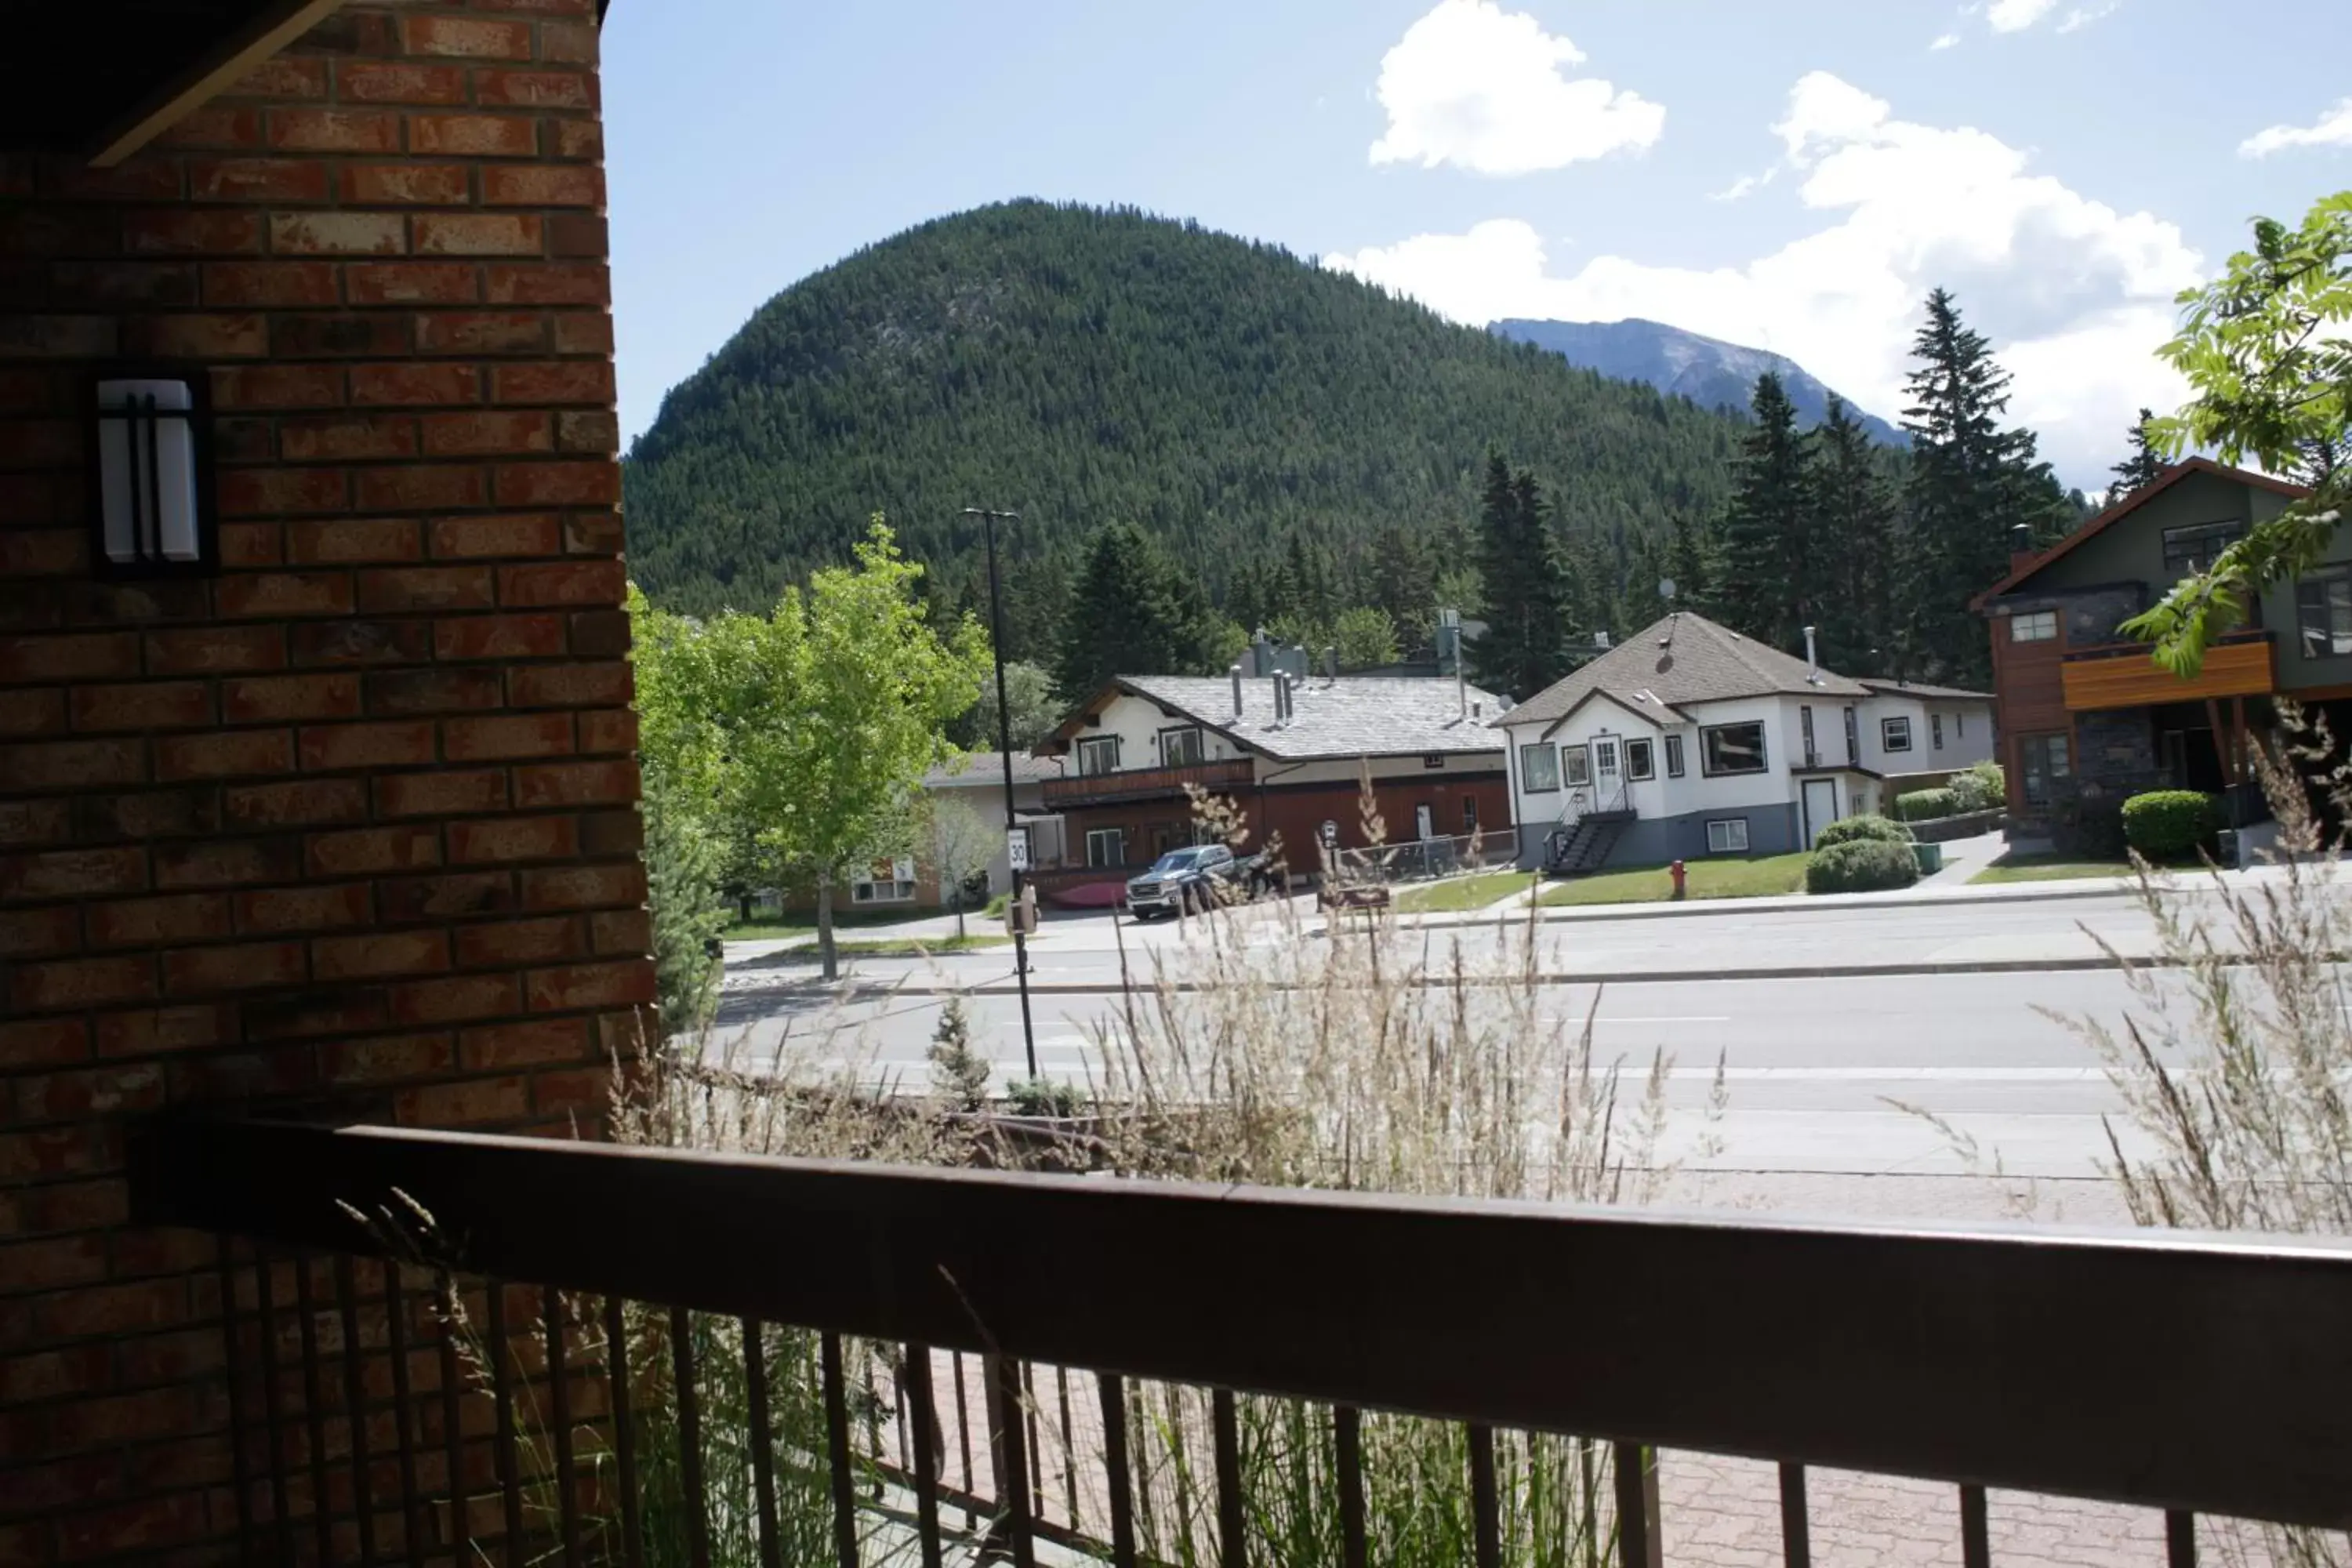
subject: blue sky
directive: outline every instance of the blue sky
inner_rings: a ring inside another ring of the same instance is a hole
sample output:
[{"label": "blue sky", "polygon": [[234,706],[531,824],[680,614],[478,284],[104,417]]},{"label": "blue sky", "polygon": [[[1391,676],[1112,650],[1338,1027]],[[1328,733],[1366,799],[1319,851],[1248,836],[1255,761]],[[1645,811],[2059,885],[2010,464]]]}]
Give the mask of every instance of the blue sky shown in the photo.
[{"label": "blue sky", "polygon": [[2216,35],[2217,8],[2195,0],[1190,0],[1182,5],[1041,0],[1024,5],[860,0],[825,7],[761,0],[618,0],[604,28],[604,69],[622,421],[628,435],[768,297],[855,249],[930,217],[1017,195],[1134,205],[1324,257],[1472,322],[1511,314],[1606,321],[1636,314],[1787,353],[1876,414],[1896,415],[1906,341],[1926,288],[1946,282],[2017,377],[2014,409],[2070,480],[2095,488],[2138,404],[2169,407],[2180,387],[2147,352],[2168,336],[2173,291],[2212,272],[2242,241],[2251,214],[2298,217],[2314,196],[2352,185],[2352,105],[2340,68],[2341,0],[2282,0],[2246,43]]}]

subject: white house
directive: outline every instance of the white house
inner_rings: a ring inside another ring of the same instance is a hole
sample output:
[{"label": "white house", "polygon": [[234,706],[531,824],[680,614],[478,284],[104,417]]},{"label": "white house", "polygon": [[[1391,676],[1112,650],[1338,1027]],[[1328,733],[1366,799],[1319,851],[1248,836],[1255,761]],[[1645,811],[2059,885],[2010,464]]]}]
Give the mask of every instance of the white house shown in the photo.
[{"label": "white house", "polygon": [[1991,695],[1952,689],[1839,676],[1687,612],[1668,616],[1493,721],[1507,737],[1512,801],[1524,863],[1563,855],[1571,869],[1803,848],[1832,819],[1885,808],[1905,775],[1952,773],[1995,755]]}]

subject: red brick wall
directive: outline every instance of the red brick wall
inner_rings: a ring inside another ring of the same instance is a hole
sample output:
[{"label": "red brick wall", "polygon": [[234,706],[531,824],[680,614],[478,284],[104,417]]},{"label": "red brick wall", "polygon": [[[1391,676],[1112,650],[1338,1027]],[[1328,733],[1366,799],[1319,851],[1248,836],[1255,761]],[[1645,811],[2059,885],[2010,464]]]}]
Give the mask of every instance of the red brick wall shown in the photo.
[{"label": "red brick wall", "polygon": [[[651,998],[623,584],[593,0],[488,0],[473,6],[352,5],[113,171],[61,160],[0,159],[0,1562],[222,1561],[234,1523],[210,1243],[125,1226],[124,1120],[163,1105],[227,1100],[444,1127],[554,1127],[598,1107],[604,1046],[634,1038],[635,1007]],[[210,580],[102,585],[88,574],[87,378],[114,356],[201,361],[215,400],[223,570]]]}]

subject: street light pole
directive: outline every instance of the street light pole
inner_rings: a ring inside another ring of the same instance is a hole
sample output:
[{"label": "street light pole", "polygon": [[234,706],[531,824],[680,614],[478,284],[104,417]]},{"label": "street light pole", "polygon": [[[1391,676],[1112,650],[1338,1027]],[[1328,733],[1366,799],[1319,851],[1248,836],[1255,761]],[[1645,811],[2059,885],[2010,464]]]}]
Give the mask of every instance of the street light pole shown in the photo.
[{"label": "street light pole", "polygon": [[[961,515],[982,519],[984,531],[990,595],[990,625],[999,714],[1000,756],[1002,760],[1008,860],[1013,833],[1017,830],[1004,658],[1003,648],[1001,591],[994,524],[1001,519],[1009,523],[1018,521],[1018,513],[968,507]],[[1013,865],[1010,894],[1016,965],[1028,1074],[1034,1082],[1039,1076],[1026,963],[1025,940],[1018,915],[1024,882],[1024,871]]]}]

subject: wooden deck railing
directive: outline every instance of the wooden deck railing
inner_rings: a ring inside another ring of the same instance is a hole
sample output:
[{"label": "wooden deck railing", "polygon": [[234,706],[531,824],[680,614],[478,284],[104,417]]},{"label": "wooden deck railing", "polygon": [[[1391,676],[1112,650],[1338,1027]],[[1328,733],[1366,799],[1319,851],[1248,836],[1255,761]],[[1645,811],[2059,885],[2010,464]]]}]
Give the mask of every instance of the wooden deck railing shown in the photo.
[{"label": "wooden deck railing", "polygon": [[[1626,1568],[1653,1564],[1659,1533],[1648,1456],[1659,1447],[1779,1460],[1789,1563],[1807,1563],[1806,1467],[1869,1470],[1952,1484],[1966,1563],[1985,1563],[1985,1488],[2057,1493],[2167,1510],[2172,1563],[2194,1562],[2194,1511],[2343,1529],[2352,1514],[2352,1247],[2324,1239],[1854,1226],[776,1160],[383,1129],[180,1122],[149,1128],[132,1153],[137,1218],[222,1235],[229,1373],[247,1562],[283,1561],[317,1521],[320,1560],[473,1561],[477,1538],[544,1536],[531,1562],[638,1561],[658,1514],[706,1562],[710,1531],[754,1520],[765,1561],[880,1562],[875,1531],[894,1528],[933,1565],[950,1537],[1032,1562],[1040,1533],[1134,1563],[1138,1379],[1210,1389],[1197,1485],[1223,1564],[1249,1562],[1235,1396],[1315,1402],[1337,1466],[1337,1562],[1367,1562],[1359,1412],[1400,1412],[1462,1425],[1469,1561],[1498,1563],[1496,1434],[1528,1430],[1597,1437],[1617,1478],[1608,1550]],[[520,1336],[530,1354],[488,1353],[495,1420],[460,1415],[456,1331],[415,1307],[420,1289],[478,1301],[491,1347]],[[714,1326],[740,1350],[751,1430],[720,1429],[698,1364]],[[638,1436],[655,1405],[683,1449],[653,1479]],[[355,1496],[361,1540],[335,1538],[310,1498]],[[395,1384],[362,1373],[343,1345],[386,1346]],[[791,1499],[813,1499],[831,1531],[791,1537]],[[429,1242],[352,1217],[428,1214]],[[410,1395],[438,1352],[443,1405]],[[496,1443],[495,1466],[467,1463],[464,1433]],[[807,1351],[790,1389],[770,1359]]]},{"label": "wooden deck railing", "polygon": [[1044,785],[1044,801],[1050,808],[1181,795],[1186,785],[1216,791],[1246,785],[1253,781],[1253,763],[1247,759],[1232,759],[1177,766],[1128,770],[1050,780]]}]

